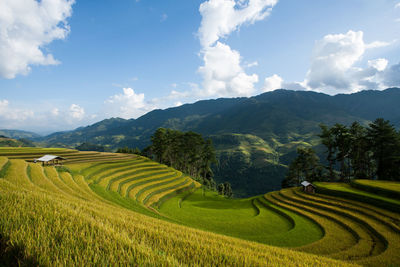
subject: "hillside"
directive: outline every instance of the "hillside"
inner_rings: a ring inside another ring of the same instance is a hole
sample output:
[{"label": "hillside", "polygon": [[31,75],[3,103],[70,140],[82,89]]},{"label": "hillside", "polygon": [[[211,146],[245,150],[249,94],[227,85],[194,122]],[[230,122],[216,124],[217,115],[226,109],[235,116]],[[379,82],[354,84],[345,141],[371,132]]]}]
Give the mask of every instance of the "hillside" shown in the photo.
[{"label": "hillside", "polygon": [[27,139],[22,138],[17,140],[17,139],[7,137],[3,135],[0,135],[0,147],[29,147],[34,146],[33,142]]},{"label": "hillside", "polygon": [[[342,95],[330,96],[325,94],[306,91],[277,90],[248,98],[241,98],[206,100],[198,102],[164,110],[154,110],[137,119],[126,120],[118,118],[112,118],[68,132],[56,133],[37,139],[50,146],[68,147],[72,148],[84,142],[103,145],[110,149],[127,146],[143,148],[150,143],[150,137],[158,127],[172,128],[183,131],[191,130],[211,137],[217,145],[217,154],[223,167],[213,166],[216,182],[230,181],[237,196],[248,196],[278,189],[285,174],[286,167],[294,157],[297,146],[316,146],[320,139],[315,135],[320,132],[318,124],[323,123],[330,125],[336,123],[349,124],[356,121],[366,124],[378,117],[383,117],[390,120],[395,126],[400,127],[400,88],[392,88],[382,91],[364,91],[348,95]],[[259,149],[254,149],[259,143],[260,138],[263,142]],[[247,186],[257,180],[256,187]],[[244,144],[252,144],[250,149],[246,148]],[[317,148],[320,156],[324,150]],[[237,165],[242,167],[237,171]]]},{"label": "hillside", "polygon": [[0,129],[0,135],[7,136],[5,137],[16,139],[21,139],[21,138],[33,140],[34,139],[42,137],[38,134],[31,132],[19,130],[14,130]]},{"label": "hillside", "polygon": [[[50,265],[59,264],[92,266],[122,264],[145,265],[159,265],[284,266],[345,266],[349,264],[360,264],[366,266],[397,266],[400,262],[399,252],[400,246],[400,182],[355,180],[351,185],[336,183],[317,183],[317,194],[306,194],[299,188],[290,188],[244,199],[228,199],[205,190],[190,178],[175,170],[140,156],[98,152],[85,152],[56,148],[0,148],[0,242],[0,262],[10,264],[16,261],[24,265]],[[51,153],[61,155],[67,159],[63,167],[45,166],[30,161],[38,156]]]},{"label": "hillside", "polygon": [[[0,227],[1,245],[0,261],[5,264],[39,265],[43,266],[66,265],[96,266],[101,265],[136,265],[179,266],[183,265],[260,266],[268,265],[275,266],[289,265],[304,266],[316,265],[333,266],[347,266],[347,263],[318,256],[275,247],[187,227],[173,223],[185,224],[154,209],[161,205],[156,202],[166,201],[173,191],[186,186],[179,182],[179,174],[175,171],[140,157],[120,158],[118,154],[113,155],[100,153],[90,155],[70,150],[56,149],[44,150],[2,149],[1,154],[12,158],[0,157]],[[39,153],[57,152],[72,160],[63,168],[26,162],[18,157],[31,159]],[[232,204],[219,199],[223,206]],[[319,238],[320,234],[317,227],[317,234],[312,236]],[[279,220],[287,220],[274,215]],[[287,231],[283,225],[282,232]]]}]

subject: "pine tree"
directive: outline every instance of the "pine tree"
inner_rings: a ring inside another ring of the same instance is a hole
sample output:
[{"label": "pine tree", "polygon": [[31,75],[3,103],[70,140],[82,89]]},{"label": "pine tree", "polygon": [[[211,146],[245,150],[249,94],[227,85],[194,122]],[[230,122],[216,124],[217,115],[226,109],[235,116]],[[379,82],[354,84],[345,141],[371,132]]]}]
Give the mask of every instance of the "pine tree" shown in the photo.
[{"label": "pine tree", "polygon": [[322,168],[320,164],[319,157],[315,153],[315,151],[311,148],[307,148],[299,147],[297,150],[297,157],[293,160],[289,166],[288,172],[286,177],[282,182],[282,187],[286,187],[299,186],[302,182],[306,180],[310,182],[319,181],[321,180],[323,175]]},{"label": "pine tree", "polygon": [[336,150],[335,137],[333,132],[332,129],[323,124],[320,124],[321,131],[322,131],[320,135],[319,136],[321,139],[321,143],[326,146],[327,152],[327,158],[326,158],[329,164],[328,168],[329,174],[329,180],[333,181],[336,180],[336,174],[334,168],[334,167],[336,163]]},{"label": "pine tree", "polygon": [[372,179],[374,171],[374,166],[371,152],[369,146],[367,135],[367,129],[361,125],[357,122],[354,122],[349,129],[351,141],[350,142],[350,151],[349,156],[352,169],[352,174],[351,174],[354,179]]},{"label": "pine tree", "polygon": [[334,138],[334,145],[337,152],[336,156],[336,160],[340,163],[340,179],[342,182],[350,180],[350,168],[349,159],[351,139],[351,135],[347,127],[341,124],[335,124],[330,130]]},{"label": "pine tree", "polygon": [[369,125],[368,134],[367,134],[369,142],[370,147],[373,153],[373,158],[375,161],[377,166],[376,174],[378,179],[383,180],[400,180],[400,168],[399,164],[400,144],[399,135],[396,131],[393,125],[391,125],[389,121],[383,119],[383,118],[379,118]]}]

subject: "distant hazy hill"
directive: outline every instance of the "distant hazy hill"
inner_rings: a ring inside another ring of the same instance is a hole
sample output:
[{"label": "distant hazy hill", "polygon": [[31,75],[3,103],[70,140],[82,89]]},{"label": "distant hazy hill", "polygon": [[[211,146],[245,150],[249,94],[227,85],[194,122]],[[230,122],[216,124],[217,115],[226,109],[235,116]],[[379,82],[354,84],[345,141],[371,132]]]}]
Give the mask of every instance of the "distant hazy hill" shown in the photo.
[{"label": "distant hazy hill", "polygon": [[39,138],[41,136],[37,134],[32,132],[31,132],[19,130],[11,130],[4,129],[0,130],[0,135],[11,138],[18,139],[22,138],[31,139]]},{"label": "distant hazy hill", "polygon": [[234,191],[240,196],[260,193],[279,188],[281,179],[285,176],[286,166],[293,157],[297,146],[315,146],[319,143],[316,135],[319,131],[319,124],[324,123],[330,125],[336,123],[349,124],[356,120],[365,124],[380,116],[390,120],[396,127],[400,127],[400,88],[393,88],[382,91],[364,91],[348,95],[341,95],[331,96],[321,93],[302,91],[278,90],[247,98],[239,98],[208,100],[198,102],[164,110],[154,110],[137,119],[126,120],[118,118],[107,119],[86,127],[80,128],[69,132],[55,133],[39,139],[51,146],[64,145],[74,147],[84,142],[104,145],[111,149],[125,146],[142,148],[149,144],[149,138],[154,131],[160,127],[172,128],[184,131],[192,130],[211,137],[215,142],[221,165],[214,167],[217,182],[228,180],[232,183]]}]

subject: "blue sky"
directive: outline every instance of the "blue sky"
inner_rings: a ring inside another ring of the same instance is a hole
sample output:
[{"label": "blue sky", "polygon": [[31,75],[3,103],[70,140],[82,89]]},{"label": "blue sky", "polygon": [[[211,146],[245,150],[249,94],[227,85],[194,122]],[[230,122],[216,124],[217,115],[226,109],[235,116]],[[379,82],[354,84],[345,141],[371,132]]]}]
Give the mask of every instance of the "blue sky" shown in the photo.
[{"label": "blue sky", "polygon": [[153,1],[149,0],[91,1],[75,0],[0,0],[0,128],[32,130],[41,133],[71,129],[111,117],[135,118],[155,108],[165,108],[204,99],[223,97],[252,96],[279,88],[320,91],[330,94],[354,92],[365,89],[381,90],[388,87],[400,85],[400,0],[329,0],[324,1],[306,0],[213,0],[201,1],[173,0]]}]

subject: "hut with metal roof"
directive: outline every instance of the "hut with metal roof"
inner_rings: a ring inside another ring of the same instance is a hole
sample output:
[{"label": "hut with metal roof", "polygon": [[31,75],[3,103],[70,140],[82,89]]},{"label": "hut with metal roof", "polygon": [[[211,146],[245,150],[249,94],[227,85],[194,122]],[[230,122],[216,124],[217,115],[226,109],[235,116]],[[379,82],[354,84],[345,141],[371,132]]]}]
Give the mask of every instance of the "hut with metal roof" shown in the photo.
[{"label": "hut with metal roof", "polygon": [[315,193],[315,186],[311,183],[307,181],[303,181],[301,184],[303,187],[303,191],[309,193]]},{"label": "hut with metal roof", "polygon": [[62,161],[67,159],[62,157],[53,155],[45,155],[39,158],[34,160],[34,162],[42,162],[42,165],[62,165]]}]

